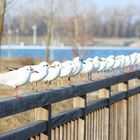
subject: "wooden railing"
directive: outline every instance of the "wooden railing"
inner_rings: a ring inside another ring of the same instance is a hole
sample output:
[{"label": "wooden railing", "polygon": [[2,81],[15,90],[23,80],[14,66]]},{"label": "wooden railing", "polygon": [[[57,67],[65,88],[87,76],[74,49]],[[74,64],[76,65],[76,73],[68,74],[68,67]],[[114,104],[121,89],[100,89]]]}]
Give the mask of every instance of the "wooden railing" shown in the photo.
[{"label": "wooden railing", "polygon": [[[140,140],[140,93],[140,88],[139,84],[140,71],[132,72],[120,75],[97,81],[93,81],[85,83],[75,84],[70,87],[60,89],[48,90],[36,93],[23,94],[22,98],[16,99],[13,97],[6,98],[4,99],[0,99],[0,118],[27,111],[32,109],[36,109],[36,121],[27,125],[9,132],[3,133],[0,134],[0,140],[29,140],[27,139],[36,140],[74,140]],[[52,104],[73,98],[73,108],[58,114],[52,115]],[[87,96],[94,95],[96,91],[100,91],[98,99],[88,102]],[[130,88],[130,82],[134,78],[136,82],[136,86]],[[112,92],[112,86],[118,85],[118,92],[116,93]]]}]

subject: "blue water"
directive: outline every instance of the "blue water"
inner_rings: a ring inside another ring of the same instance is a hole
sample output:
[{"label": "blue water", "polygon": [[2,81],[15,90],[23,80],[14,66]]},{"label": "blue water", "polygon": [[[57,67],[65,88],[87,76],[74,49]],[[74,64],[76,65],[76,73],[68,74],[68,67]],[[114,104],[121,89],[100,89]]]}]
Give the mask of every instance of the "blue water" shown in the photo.
[{"label": "blue water", "polygon": [[[87,48],[81,49],[80,48],[78,52],[81,57],[85,59],[85,58],[90,57],[98,56],[102,57],[106,57],[110,55],[116,55],[114,56],[121,55],[129,55],[135,52],[136,52],[140,53],[140,49],[135,48],[121,47],[103,47],[93,47],[86,49]],[[11,52],[11,56],[14,57],[23,57],[34,58],[38,58],[42,60],[46,59],[45,58],[45,48],[35,48],[37,47],[32,48],[28,47],[23,47],[25,48],[12,48]],[[54,60],[61,60],[72,59],[73,55],[72,50],[71,48],[54,48],[53,51],[53,56],[52,55],[52,51],[49,51],[50,55],[49,57],[55,57],[54,58]],[[1,52],[1,56],[4,57],[8,57],[8,48],[2,48]]]}]

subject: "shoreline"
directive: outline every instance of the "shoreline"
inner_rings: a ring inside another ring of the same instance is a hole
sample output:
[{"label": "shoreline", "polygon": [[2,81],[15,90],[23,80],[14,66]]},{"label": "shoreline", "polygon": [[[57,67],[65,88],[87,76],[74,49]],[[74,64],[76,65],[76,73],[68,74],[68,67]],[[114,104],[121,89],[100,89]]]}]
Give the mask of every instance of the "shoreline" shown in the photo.
[{"label": "shoreline", "polygon": [[[115,45],[115,47],[111,45],[112,46],[100,46],[95,45],[91,46],[82,46],[78,47],[78,49],[83,50],[103,50],[101,49],[106,50],[140,50],[140,48],[138,47],[121,46],[116,47]],[[21,50],[45,50],[46,48],[46,46],[38,45],[33,45],[35,46],[31,45],[22,46],[20,45],[13,45],[9,46],[7,45],[3,45],[2,44],[1,49],[5,50],[9,49],[10,51],[10,49]],[[50,46],[49,50],[50,49],[51,50],[71,50],[75,48],[72,46],[65,46],[53,45],[55,46]]]}]

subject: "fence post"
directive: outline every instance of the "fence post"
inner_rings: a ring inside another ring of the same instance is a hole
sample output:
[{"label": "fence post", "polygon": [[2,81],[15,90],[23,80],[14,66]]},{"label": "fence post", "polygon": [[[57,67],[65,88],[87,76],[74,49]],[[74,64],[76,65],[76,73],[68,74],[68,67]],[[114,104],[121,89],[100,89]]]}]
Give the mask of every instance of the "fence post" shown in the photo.
[{"label": "fence post", "polygon": [[79,118],[78,121],[78,135],[77,133],[78,137],[77,135],[78,139],[79,140],[86,140],[86,111],[87,99],[87,95],[85,95],[81,97],[75,97],[73,100],[73,108],[80,107],[84,108],[84,114],[83,118]]},{"label": "fence post", "polygon": [[[40,134],[39,137],[40,140],[51,140],[51,112],[52,114],[51,103],[50,105],[39,108],[36,108],[35,111],[35,120],[48,120],[48,130],[47,128],[48,132],[47,130],[48,134],[47,135],[43,134]],[[38,139],[37,137],[36,139]]]},{"label": "fence post", "polygon": [[98,98],[102,98],[109,97],[109,92],[108,88],[102,88],[104,89],[100,89],[98,94]]},{"label": "fence post", "polygon": [[[110,140],[110,136],[111,122],[111,116],[110,118],[111,114],[111,105],[110,101],[111,95],[111,87],[107,87],[107,88],[100,89],[98,92],[98,98],[108,98],[109,103],[109,107],[107,108],[102,109],[101,112],[102,113],[104,117],[102,121],[102,127],[104,128],[101,128],[105,131],[102,133],[102,138],[105,140]],[[96,140],[96,136],[95,139]]]},{"label": "fence post", "polygon": [[127,85],[124,81],[124,83],[119,83],[118,86],[118,91],[127,91]]}]

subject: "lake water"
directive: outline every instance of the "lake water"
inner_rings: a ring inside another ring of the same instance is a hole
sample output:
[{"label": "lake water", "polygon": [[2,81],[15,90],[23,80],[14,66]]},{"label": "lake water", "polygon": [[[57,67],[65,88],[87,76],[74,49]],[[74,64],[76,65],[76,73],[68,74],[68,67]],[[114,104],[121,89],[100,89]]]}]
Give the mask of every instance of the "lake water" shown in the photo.
[{"label": "lake water", "polygon": [[[123,54],[124,55],[129,55],[135,52],[139,52],[140,54],[140,49],[138,48],[130,48],[126,46],[122,47],[114,47],[112,46],[108,47],[104,46],[104,47],[95,46],[92,46],[88,47],[80,47],[78,50],[79,55],[83,58],[98,56],[102,57],[106,57],[110,55],[115,55],[115,56]],[[11,47],[6,46],[2,46],[1,52],[1,56],[3,57],[7,57],[11,55],[13,57],[23,57],[34,58],[38,58],[44,60],[45,58],[45,46],[9,46]],[[54,49],[49,50],[49,57],[55,60],[61,60],[72,59],[73,55],[73,52],[71,47],[70,46],[62,47],[56,47],[56,46],[52,48]],[[8,50],[10,50],[10,53],[8,53]]]}]

